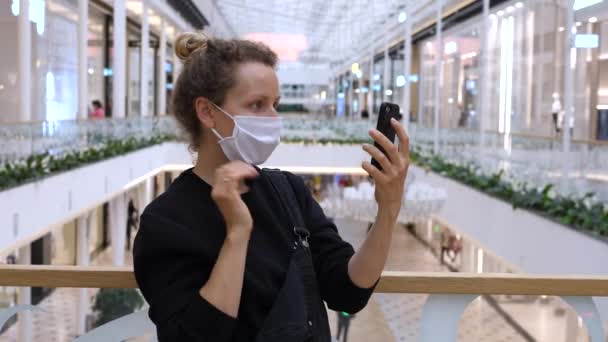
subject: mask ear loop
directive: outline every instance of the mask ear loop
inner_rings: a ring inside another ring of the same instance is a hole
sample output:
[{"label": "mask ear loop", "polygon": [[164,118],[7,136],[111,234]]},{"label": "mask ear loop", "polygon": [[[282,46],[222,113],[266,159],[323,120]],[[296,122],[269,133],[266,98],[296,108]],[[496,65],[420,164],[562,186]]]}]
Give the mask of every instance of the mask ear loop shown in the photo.
[{"label": "mask ear loop", "polygon": [[[232,119],[236,127],[236,121],[233,116],[228,113],[219,106],[213,102],[210,101],[217,109]],[[216,136],[220,141],[227,138],[223,138],[215,128],[211,128],[211,130]]]}]

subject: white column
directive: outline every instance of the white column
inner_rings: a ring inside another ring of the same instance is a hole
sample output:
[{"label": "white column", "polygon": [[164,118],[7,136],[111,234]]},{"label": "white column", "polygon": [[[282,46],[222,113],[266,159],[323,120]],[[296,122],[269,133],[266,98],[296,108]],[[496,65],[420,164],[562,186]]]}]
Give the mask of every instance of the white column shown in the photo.
[{"label": "white column", "polygon": [[412,49],[411,50],[412,43],[411,36],[412,20],[409,16],[409,10],[408,15],[405,22],[405,29],[404,52],[404,74],[406,81],[403,91],[403,110],[404,114],[402,122],[407,132],[409,132],[409,126],[410,118],[411,106],[410,95],[411,97],[410,80],[411,67]]},{"label": "white column", "polygon": [[135,189],[136,199],[135,197],[134,205],[140,210],[146,206],[147,204],[147,181],[144,181],[138,185]]},{"label": "white column", "polygon": [[361,118],[361,113],[365,108],[364,106],[366,94],[362,92],[362,88],[364,87],[364,77],[362,74],[362,70],[361,72],[361,77],[356,79],[358,79],[359,87],[359,92],[357,97],[358,101],[358,111],[357,118]]},{"label": "white column", "polygon": [[[76,234],[77,242],[77,266],[87,266],[90,264],[89,243],[89,238],[90,226],[92,218],[92,213],[90,212],[83,215],[77,219],[77,230]],[[76,331],[77,335],[82,335],[86,333],[86,318],[89,307],[89,303],[88,290],[85,288],[78,289],[78,299],[76,305],[77,318],[76,327]]]},{"label": "white column", "polygon": [[346,98],[348,102],[347,104],[348,112],[349,113],[347,113],[349,117],[353,117],[354,115],[354,109],[353,105],[355,92],[354,94],[354,83],[355,77],[352,71],[353,70],[350,71],[348,82],[349,83],[348,92]]},{"label": "white column", "polygon": [[31,80],[32,76],[31,65],[32,61],[31,50],[31,24],[29,18],[29,7],[30,0],[22,0],[19,2],[18,33],[18,71],[19,93],[19,115],[20,121],[31,121],[32,117],[31,108]]},{"label": "white column", "polygon": [[[30,342],[32,339],[32,333],[33,329],[31,312],[27,310],[18,313],[18,318],[19,342]],[[23,265],[31,265],[31,252],[30,245],[28,244],[19,249],[18,254],[18,264]],[[31,305],[31,287],[19,287],[18,304],[21,305]]]},{"label": "white column", "polygon": [[149,98],[148,94],[149,92],[148,87],[150,75],[148,70],[149,60],[149,40],[149,13],[147,0],[142,0],[141,29],[140,67],[140,112],[141,116],[149,116],[148,102]]},{"label": "white column", "polygon": [[126,243],[126,222],[127,218],[125,194],[122,194],[111,200],[109,204],[111,229],[111,242],[113,266],[123,266],[124,264]]},{"label": "white column", "polygon": [[574,46],[574,35],[572,32],[574,25],[574,0],[568,0],[566,3],[566,20],[564,50],[564,110],[564,118],[562,126],[563,137],[562,178],[562,192],[567,193],[570,191],[569,187],[570,183],[569,178],[571,159],[568,155],[570,151],[570,143],[571,139],[570,132],[570,121],[574,114],[573,109],[574,100],[573,87],[574,72],[571,59],[571,50]]},{"label": "white column", "polygon": [[368,103],[367,103],[369,115],[370,115],[370,119],[373,115],[373,85],[374,79],[373,81],[374,73],[374,50],[373,47],[370,53],[369,72],[369,85],[368,89],[367,98]]},{"label": "white column", "polygon": [[140,207],[140,212],[143,212],[143,210],[151,201],[155,199],[154,190],[154,177],[149,177],[145,182],[145,187],[146,199],[145,206]]},{"label": "white column", "polygon": [[113,59],[112,82],[113,93],[112,94],[112,116],[118,118],[125,117],[126,95],[126,8],[126,1],[118,0],[114,1],[113,21],[114,25],[113,30]]},{"label": "white column", "polygon": [[160,173],[158,176],[158,181],[159,179],[158,186],[158,195],[159,195],[165,192],[165,173]]},{"label": "white column", "polygon": [[153,177],[151,177],[142,182],[137,188],[137,200],[135,204],[140,213],[141,213],[146,206],[153,200]]},{"label": "white column", "polygon": [[439,128],[440,106],[440,93],[441,89],[440,85],[441,71],[442,67],[441,63],[443,51],[442,34],[442,0],[436,0],[437,11],[436,24],[435,60],[436,69],[434,103],[434,139],[433,152],[438,154],[439,146]]},{"label": "white column", "polygon": [[85,120],[88,116],[88,73],[87,58],[88,36],[88,0],[78,0],[78,35],[77,39],[78,41],[78,117]]},{"label": "white column", "polygon": [[[172,76],[174,87],[175,87],[180,72],[182,67],[181,61],[177,55],[175,53],[175,49],[174,51],[175,45],[175,40],[174,38],[173,47],[173,63]],[[173,36],[177,39],[177,33]]]},{"label": "white column", "polygon": [[167,42],[166,27],[166,23],[163,17],[160,24],[160,35],[159,44],[160,44],[158,52],[159,55],[158,62],[159,60],[158,67],[159,68],[158,73],[157,98],[158,115],[163,115],[167,114],[166,111],[166,73],[165,68],[167,52],[166,50]]},{"label": "white column", "polygon": [[386,44],[384,51],[384,59],[383,82],[383,92],[382,97],[386,103],[390,100],[388,95],[387,95],[386,91],[391,88],[392,80],[391,81],[390,68],[389,45],[389,43],[387,39]]},{"label": "white column", "polygon": [[485,143],[485,124],[487,116],[490,115],[488,111],[488,106],[489,96],[492,91],[489,86],[489,72],[488,68],[489,62],[489,37],[488,33],[490,29],[489,9],[490,5],[490,0],[483,0],[483,13],[480,32],[481,46],[480,56],[481,60],[481,94],[479,102],[479,108],[477,111],[479,120],[480,146],[480,152],[477,157],[483,158],[483,154]]}]

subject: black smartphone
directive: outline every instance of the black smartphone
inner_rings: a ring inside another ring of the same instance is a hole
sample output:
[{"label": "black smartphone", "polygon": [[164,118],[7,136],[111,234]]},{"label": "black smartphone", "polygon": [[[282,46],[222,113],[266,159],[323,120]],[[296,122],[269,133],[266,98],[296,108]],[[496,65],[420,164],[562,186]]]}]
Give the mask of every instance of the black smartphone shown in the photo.
[{"label": "black smartphone", "polygon": [[[396,133],[390,122],[392,117],[397,120],[401,120],[400,107],[396,104],[385,102],[380,105],[380,107],[376,129],[386,136],[393,144],[395,141],[395,137]],[[381,165],[373,157],[370,163],[380,170],[382,170]],[[375,147],[376,147],[382,152],[386,155],[386,150],[376,142],[374,142]]]}]

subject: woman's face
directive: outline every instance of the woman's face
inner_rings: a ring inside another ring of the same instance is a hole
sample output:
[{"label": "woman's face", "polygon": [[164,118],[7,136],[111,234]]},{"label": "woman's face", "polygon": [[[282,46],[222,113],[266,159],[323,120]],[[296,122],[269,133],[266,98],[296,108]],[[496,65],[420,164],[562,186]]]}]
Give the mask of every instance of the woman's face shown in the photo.
[{"label": "woman's face", "polygon": [[[253,62],[243,63],[238,66],[235,74],[236,80],[235,86],[230,89],[226,94],[224,102],[220,107],[232,116],[249,116],[276,117],[277,113],[276,109],[279,103],[280,97],[278,80],[274,69],[261,63]],[[209,108],[212,113],[215,129],[219,131],[222,137],[232,136],[234,121],[218,109],[211,105]]]}]

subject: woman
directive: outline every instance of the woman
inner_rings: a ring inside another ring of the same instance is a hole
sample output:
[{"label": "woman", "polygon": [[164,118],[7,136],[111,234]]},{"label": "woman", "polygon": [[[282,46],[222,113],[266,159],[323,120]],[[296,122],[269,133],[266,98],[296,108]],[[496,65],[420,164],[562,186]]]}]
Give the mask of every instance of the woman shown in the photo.
[{"label": "woman", "polygon": [[105,112],[102,104],[99,100],[95,100],[93,101],[92,102],[93,110],[91,113],[91,117],[95,119],[100,119],[105,118]]},{"label": "woman", "polygon": [[[366,161],[362,166],[376,181],[376,198],[379,208],[375,226],[357,253],[341,239],[334,224],[326,218],[300,178],[289,173],[261,170],[255,166],[264,162],[279,143],[281,121],[276,112],[279,100],[279,86],[275,71],[277,56],[265,45],[244,40],[207,39],[200,34],[183,34],[176,41],[176,54],[185,62],[173,96],[175,115],[198,155],[194,168],[184,171],[165,192],[144,210],[134,245],[134,265],[137,282],[150,307],[150,317],[156,325],[159,341],[331,341],[331,336],[323,300],[332,310],[356,313],[366,305],[381,274],[387,255],[393,228],[400,208],[408,164],[408,140],[402,125],[392,122],[402,143],[399,148],[374,129],[369,134],[389,152],[390,159],[368,143],[362,148],[380,161],[384,171],[380,171]],[[298,209],[295,216],[282,198],[292,193]],[[291,219],[300,215],[302,227]],[[286,178],[284,182],[277,182],[277,174]]]}]

